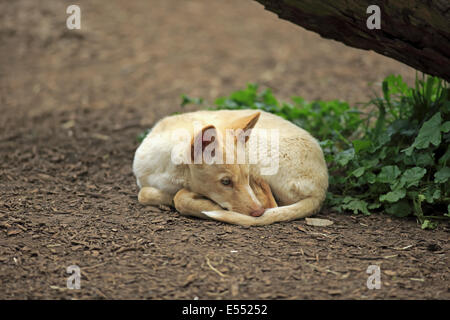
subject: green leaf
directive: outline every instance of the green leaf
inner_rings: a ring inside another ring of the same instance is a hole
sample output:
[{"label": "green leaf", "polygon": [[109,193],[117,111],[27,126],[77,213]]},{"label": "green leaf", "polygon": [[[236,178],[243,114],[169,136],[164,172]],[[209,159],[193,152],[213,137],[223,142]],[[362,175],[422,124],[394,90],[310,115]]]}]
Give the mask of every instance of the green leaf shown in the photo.
[{"label": "green leaf", "polygon": [[368,209],[377,209],[381,207],[381,203],[377,202],[378,203],[372,203],[368,205]]},{"label": "green leaf", "polygon": [[441,195],[441,191],[439,187],[437,186],[432,186],[428,188],[427,188],[423,194],[425,196],[425,200],[429,203],[434,203],[435,200],[440,199]]},{"label": "green leaf", "polygon": [[383,202],[385,201],[393,203],[405,197],[406,193],[406,190],[404,189],[399,189],[392,191],[380,196],[379,199],[379,200]]},{"label": "green leaf", "polygon": [[349,149],[348,149],[337,154],[335,158],[335,161],[342,166],[344,166],[348,164],[350,160],[352,160],[354,157],[355,156],[355,152],[353,148]]},{"label": "green leaf", "polygon": [[450,121],[447,121],[441,125],[441,131],[445,133],[449,132],[450,130]]},{"label": "green leaf", "polygon": [[409,215],[413,212],[413,210],[410,204],[409,204],[407,200],[403,199],[397,203],[390,205],[386,208],[386,212],[393,215],[397,217],[405,217]]},{"label": "green leaf", "polygon": [[436,172],[434,176],[435,178],[434,182],[437,183],[443,183],[447,181],[450,177],[450,168],[448,167],[444,167],[442,168]]},{"label": "green leaf", "polygon": [[401,172],[398,166],[384,166],[381,170],[377,177],[377,181],[383,183],[391,183],[399,176]]},{"label": "green leaf", "polygon": [[143,132],[142,132],[136,137],[138,141],[139,142],[141,143],[151,131],[151,129],[147,129]]},{"label": "green leaf", "polygon": [[192,98],[184,94],[180,97],[182,98],[181,107],[183,107],[189,104],[195,104],[199,105],[203,104],[203,99],[201,98]]},{"label": "green leaf", "polygon": [[366,178],[368,183],[372,184],[376,182],[376,175],[371,172],[367,172],[365,175]]},{"label": "green leaf", "polygon": [[367,202],[363,200],[354,199],[343,205],[342,206],[343,209],[346,210],[352,211],[355,215],[356,214],[360,212],[366,215],[370,215],[371,214],[368,210],[367,208],[368,204]]},{"label": "green leaf", "polygon": [[361,162],[363,166],[367,169],[370,169],[374,167],[379,163],[379,159],[363,159]]},{"label": "green leaf", "polygon": [[404,152],[409,156],[411,155],[414,148],[419,149],[423,149],[428,148],[430,144],[437,146],[441,143],[441,132],[440,128],[441,122],[441,113],[437,112],[432,118],[424,123],[419,132],[418,135],[413,143],[409,148],[402,150]]},{"label": "green leaf", "polygon": [[414,167],[414,168],[409,169],[404,172],[401,178],[401,180],[406,186],[408,188],[412,186],[417,186],[422,178],[426,173],[427,170],[423,168],[418,167]]},{"label": "green leaf", "polygon": [[391,138],[391,134],[390,136],[387,132],[382,132],[381,134],[377,136],[375,142],[375,146],[372,148],[371,152],[375,152],[376,151],[389,142],[390,142]]},{"label": "green leaf", "polygon": [[362,151],[366,150],[370,148],[372,144],[371,145],[371,141],[367,140],[353,140],[352,143],[356,153],[358,153],[361,151]]},{"label": "green leaf", "polygon": [[357,169],[352,172],[352,175],[358,178],[359,177],[360,177],[364,174],[365,170],[365,168],[363,167],[361,167]]},{"label": "green leaf", "polygon": [[436,228],[438,223],[434,222],[429,221],[431,220],[425,219],[422,224],[421,227],[421,228],[425,230],[426,229],[431,229],[431,230]]},{"label": "green leaf", "polygon": [[398,94],[407,95],[409,89],[408,85],[404,82],[401,76],[402,75],[388,75],[383,81],[383,92],[388,89],[390,94]]},{"label": "green leaf", "polygon": [[416,159],[415,163],[420,166],[430,166],[434,165],[434,161],[432,153],[421,153],[416,155]]},{"label": "green leaf", "polygon": [[405,165],[410,166],[410,165],[423,166],[433,166],[434,162],[433,153],[428,151],[424,151],[424,152],[417,153],[419,152],[414,153],[410,156],[408,156],[404,153],[399,154],[396,158],[397,162],[398,162],[402,161]]},{"label": "green leaf", "polygon": [[277,100],[272,93],[270,89],[266,89],[262,94],[261,97],[263,101],[263,103],[267,105],[271,105],[278,106],[278,102]]}]

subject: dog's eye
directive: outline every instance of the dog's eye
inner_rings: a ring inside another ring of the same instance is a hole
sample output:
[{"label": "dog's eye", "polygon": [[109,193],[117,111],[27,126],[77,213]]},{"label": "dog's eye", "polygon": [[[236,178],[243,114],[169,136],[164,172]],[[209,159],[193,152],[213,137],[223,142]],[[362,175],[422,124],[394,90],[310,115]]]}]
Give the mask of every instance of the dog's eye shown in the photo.
[{"label": "dog's eye", "polygon": [[221,178],[221,183],[226,186],[230,185],[231,183],[231,179],[227,178],[223,178],[222,180]]}]

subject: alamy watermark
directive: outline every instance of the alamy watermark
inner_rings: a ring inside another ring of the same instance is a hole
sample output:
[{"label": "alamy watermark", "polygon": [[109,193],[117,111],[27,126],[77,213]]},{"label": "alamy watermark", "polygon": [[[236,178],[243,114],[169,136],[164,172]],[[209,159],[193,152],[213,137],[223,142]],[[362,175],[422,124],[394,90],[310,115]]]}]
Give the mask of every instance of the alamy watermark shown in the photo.
[{"label": "alamy watermark", "polygon": [[222,133],[214,128],[210,128],[203,130],[200,122],[194,122],[194,128],[195,136],[194,138],[188,130],[182,128],[174,130],[172,134],[172,139],[177,142],[171,152],[171,160],[175,165],[187,164],[258,164],[261,175],[274,175],[278,172],[279,164],[279,143],[280,135],[278,129],[251,129],[244,131],[241,129],[226,129],[224,138]]},{"label": "alamy watermark", "polygon": [[67,280],[66,285],[68,289],[80,289],[81,287],[81,272],[80,268],[76,265],[72,265],[68,267],[67,266],[66,272],[71,275],[69,276]]},{"label": "alamy watermark", "polygon": [[81,29],[81,10],[79,6],[77,5],[71,5],[67,7],[66,12],[66,13],[70,15],[66,20],[66,25],[69,30],[80,29]]},{"label": "alamy watermark", "polygon": [[[66,25],[69,30],[81,29],[81,8],[77,5],[71,5],[66,8],[66,13],[70,15],[66,20]],[[371,5],[367,7],[366,12],[367,14],[371,14],[366,21],[366,25],[369,30],[381,29],[381,8],[377,5]]]},{"label": "alamy watermark", "polygon": [[381,289],[381,270],[379,266],[377,265],[370,265],[365,272],[371,275],[368,277],[366,285],[369,290],[377,289]]},{"label": "alamy watermark", "polygon": [[367,8],[366,12],[367,14],[371,14],[368,18],[366,22],[366,25],[369,30],[377,29],[381,29],[381,10],[379,6],[377,5],[371,5]]}]

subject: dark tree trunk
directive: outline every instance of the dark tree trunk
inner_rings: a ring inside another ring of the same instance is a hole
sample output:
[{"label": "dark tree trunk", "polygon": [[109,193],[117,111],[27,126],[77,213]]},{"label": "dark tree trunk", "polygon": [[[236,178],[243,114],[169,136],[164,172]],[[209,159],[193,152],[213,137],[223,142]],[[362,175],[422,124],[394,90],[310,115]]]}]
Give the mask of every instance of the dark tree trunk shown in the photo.
[{"label": "dark tree trunk", "polygon": [[[318,33],[325,38],[330,38],[344,43],[350,46],[362,49],[371,50],[402,62],[428,74],[435,75],[450,81],[450,0],[308,0],[255,0],[264,5],[266,9],[275,12],[280,18],[288,20],[307,29]],[[369,5],[378,5],[381,10],[381,29],[368,30],[366,23],[367,19],[371,14],[365,13]]]}]

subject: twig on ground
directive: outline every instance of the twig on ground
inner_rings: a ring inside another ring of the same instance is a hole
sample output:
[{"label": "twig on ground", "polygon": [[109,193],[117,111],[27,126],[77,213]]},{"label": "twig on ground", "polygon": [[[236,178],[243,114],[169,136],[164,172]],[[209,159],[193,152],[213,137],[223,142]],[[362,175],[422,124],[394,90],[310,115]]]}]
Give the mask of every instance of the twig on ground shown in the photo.
[{"label": "twig on ground", "polygon": [[215,272],[220,276],[222,277],[226,277],[226,275],[221,272],[213,266],[212,265],[208,257],[209,256],[204,257],[206,258],[207,265]]}]

